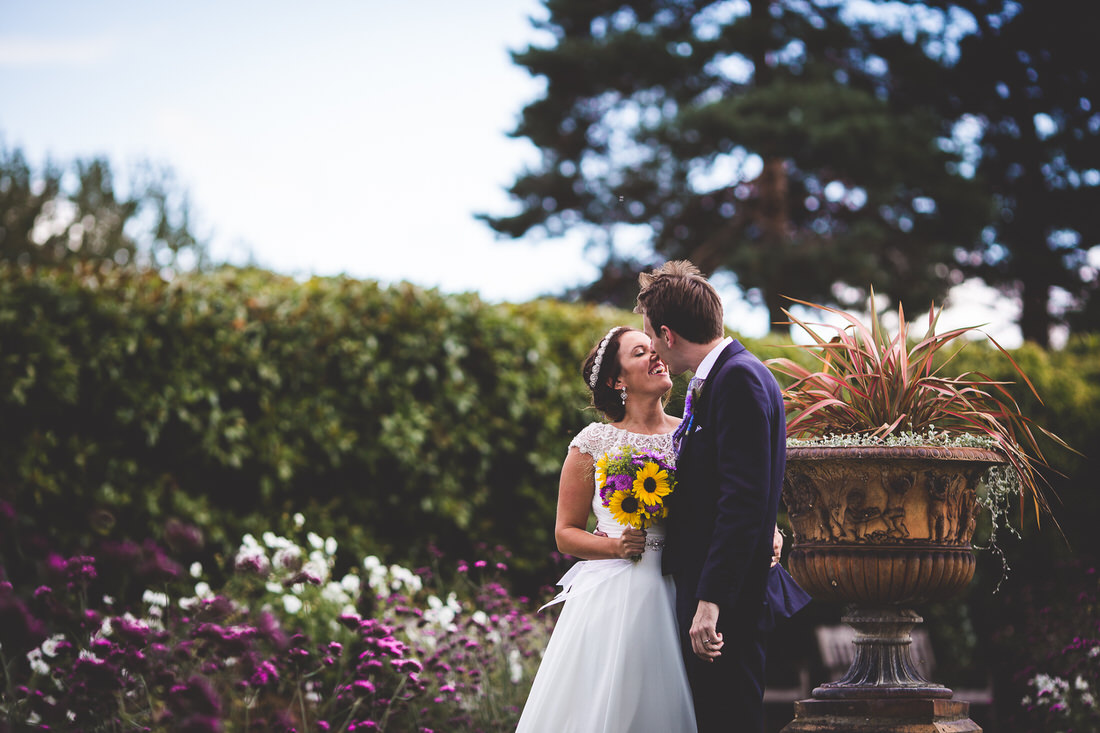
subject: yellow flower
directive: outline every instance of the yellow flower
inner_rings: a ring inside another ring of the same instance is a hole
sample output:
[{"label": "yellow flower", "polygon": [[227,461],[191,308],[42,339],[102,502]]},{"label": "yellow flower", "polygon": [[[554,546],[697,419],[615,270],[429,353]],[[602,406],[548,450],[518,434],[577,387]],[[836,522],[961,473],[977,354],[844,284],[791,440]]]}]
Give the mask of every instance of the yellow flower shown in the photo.
[{"label": "yellow flower", "polygon": [[655,462],[646,462],[636,474],[633,484],[634,493],[639,501],[648,506],[656,506],[662,503],[661,498],[671,493],[671,488],[668,473]]},{"label": "yellow flower", "polygon": [[595,470],[596,488],[598,489],[603,488],[606,482],[606,473],[609,460],[609,455],[605,452],[595,463]]},{"label": "yellow flower", "polygon": [[632,493],[623,491],[614,491],[610,498],[608,507],[613,517],[619,524],[636,528],[641,528],[644,521],[643,511],[644,507]]}]

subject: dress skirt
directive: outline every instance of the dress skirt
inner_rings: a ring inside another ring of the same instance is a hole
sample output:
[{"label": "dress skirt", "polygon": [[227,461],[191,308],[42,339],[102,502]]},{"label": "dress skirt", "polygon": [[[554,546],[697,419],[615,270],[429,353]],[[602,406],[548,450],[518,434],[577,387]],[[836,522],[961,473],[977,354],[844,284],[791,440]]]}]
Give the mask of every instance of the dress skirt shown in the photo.
[{"label": "dress skirt", "polygon": [[678,639],[672,579],[661,574],[661,548],[647,547],[639,561],[605,560],[579,562],[563,579],[565,602],[531,689],[516,732],[526,733],[693,733],[696,729],[692,700]]}]

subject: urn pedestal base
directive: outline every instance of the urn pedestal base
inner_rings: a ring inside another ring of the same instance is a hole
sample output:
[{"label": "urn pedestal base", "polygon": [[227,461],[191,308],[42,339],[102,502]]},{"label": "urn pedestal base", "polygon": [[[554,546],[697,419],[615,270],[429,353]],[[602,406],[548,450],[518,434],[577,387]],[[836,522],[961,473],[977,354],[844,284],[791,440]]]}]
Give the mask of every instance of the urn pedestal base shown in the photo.
[{"label": "urn pedestal base", "polygon": [[885,733],[937,733],[981,731],[981,727],[969,719],[969,702],[951,700],[953,694],[950,689],[924,679],[911,659],[911,629],[923,619],[910,609],[853,607],[842,619],[855,630],[855,655],[848,672],[838,681],[823,684],[812,691],[813,699],[794,702],[795,719],[783,729],[782,733],[866,732]]},{"label": "urn pedestal base", "polygon": [[930,698],[880,699],[855,699],[803,700],[794,703],[794,720],[782,729],[782,733],[946,733],[981,732],[982,728],[969,718],[969,702]]}]

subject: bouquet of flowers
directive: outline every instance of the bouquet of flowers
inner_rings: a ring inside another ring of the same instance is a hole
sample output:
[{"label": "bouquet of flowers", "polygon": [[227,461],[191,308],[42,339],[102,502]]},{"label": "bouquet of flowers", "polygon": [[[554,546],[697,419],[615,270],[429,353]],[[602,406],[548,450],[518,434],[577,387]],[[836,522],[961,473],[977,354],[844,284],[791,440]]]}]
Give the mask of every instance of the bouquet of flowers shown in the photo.
[{"label": "bouquet of flowers", "polygon": [[614,517],[620,524],[643,530],[668,515],[666,499],[676,488],[675,468],[672,463],[660,453],[655,451],[639,451],[628,445],[604,454],[596,463],[596,482],[603,506],[608,507]]}]

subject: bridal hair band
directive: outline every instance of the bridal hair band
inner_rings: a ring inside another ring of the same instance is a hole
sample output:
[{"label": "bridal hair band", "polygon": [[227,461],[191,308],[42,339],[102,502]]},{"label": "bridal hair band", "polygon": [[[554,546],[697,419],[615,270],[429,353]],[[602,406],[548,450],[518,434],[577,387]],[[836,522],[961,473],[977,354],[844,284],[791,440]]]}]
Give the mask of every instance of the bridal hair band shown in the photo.
[{"label": "bridal hair band", "polygon": [[598,346],[594,360],[592,370],[589,379],[589,385],[590,389],[594,390],[597,383],[604,353],[609,342],[616,332],[623,328],[620,326],[615,326],[610,329]]}]

